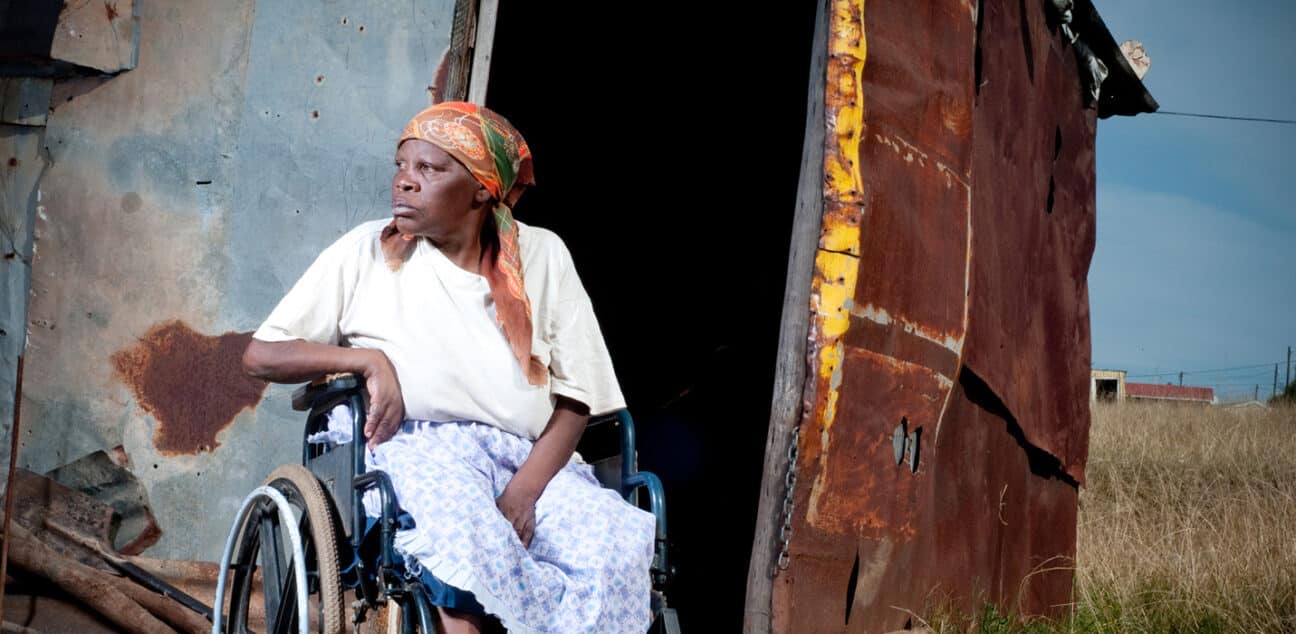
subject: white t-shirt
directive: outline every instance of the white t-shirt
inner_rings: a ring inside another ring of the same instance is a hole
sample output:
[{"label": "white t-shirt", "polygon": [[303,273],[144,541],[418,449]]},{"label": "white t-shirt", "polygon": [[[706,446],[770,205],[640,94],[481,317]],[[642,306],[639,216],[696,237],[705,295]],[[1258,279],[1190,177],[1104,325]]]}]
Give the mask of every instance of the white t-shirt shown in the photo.
[{"label": "white t-shirt", "polygon": [[421,240],[399,271],[391,272],[385,262],[379,240],[387,219],[360,224],[328,248],[314,262],[254,334],[255,339],[270,342],[297,340],[383,350],[395,367],[403,394],[406,420],[475,421],[491,424],[529,439],[538,438],[552,414],[555,394],[585,403],[596,416],[626,406],[588,296],[579,279],[565,244],[551,231],[518,223],[524,281],[532,309],[533,331],[532,353],[550,368],[548,386],[530,386],[495,317],[495,307],[486,278],[460,268],[426,240]]}]

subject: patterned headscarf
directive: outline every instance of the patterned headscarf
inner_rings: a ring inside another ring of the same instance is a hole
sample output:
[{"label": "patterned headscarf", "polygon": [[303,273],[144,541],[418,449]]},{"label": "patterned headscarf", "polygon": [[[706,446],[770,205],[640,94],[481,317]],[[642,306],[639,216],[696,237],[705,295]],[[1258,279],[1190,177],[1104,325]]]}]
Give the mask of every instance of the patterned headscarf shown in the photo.
[{"label": "patterned headscarf", "polygon": [[[482,270],[489,283],[499,322],[514,354],[532,385],[545,385],[548,377],[548,368],[531,354],[532,325],[530,302],[524,286],[517,225],[510,210],[526,188],[534,183],[531,152],[519,132],[502,117],[484,107],[465,102],[443,102],[426,109],[413,117],[406,126],[398,142],[414,139],[430,142],[453,156],[483,185],[497,202],[493,211],[494,225],[498,235],[498,241],[487,240],[482,255]],[[414,247],[413,236],[399,235],[394,221],[383,230],[382,241],[384,255],[390,268],[397,271]]]}]

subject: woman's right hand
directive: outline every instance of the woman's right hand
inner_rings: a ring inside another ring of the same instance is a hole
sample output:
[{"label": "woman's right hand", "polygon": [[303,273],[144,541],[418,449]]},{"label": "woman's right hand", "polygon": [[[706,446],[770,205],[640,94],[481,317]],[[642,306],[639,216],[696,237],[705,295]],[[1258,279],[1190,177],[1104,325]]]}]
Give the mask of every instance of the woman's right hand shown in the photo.
[{"label": "woman's right hand", "polygon": [[404,419],[403,395],[395,369],[390,360],[381,350],[373,349],[371,358],[364,371],[364,376],[369,397],[368,414],[364,428],[364,435],[368,440],[368,447],[372,450],[378,445],[392,438],[399,429]]}]

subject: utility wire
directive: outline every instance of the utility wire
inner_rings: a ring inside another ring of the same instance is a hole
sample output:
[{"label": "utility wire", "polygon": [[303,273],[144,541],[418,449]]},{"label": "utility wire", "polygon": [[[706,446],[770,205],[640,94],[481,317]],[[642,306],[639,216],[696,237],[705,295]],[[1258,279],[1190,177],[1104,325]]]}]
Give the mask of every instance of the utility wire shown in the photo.
[{"label": "utility wire", "polygon": [[[1185,376],[1199,374],[1211,374],[1257,368],[1270,368],[1276,365],[1280,366],[1284,365],[1284,361],[1279,360],[1274,362],[1228,368],[1208,369],[1188,371],[1182,372]],[[1180,374],[1180,371],[1168,371],[1168,372],[1128,375],[1127,378],[1145,378],[1165,376],[1176,376]]]},{"label": "utility wire", "polygon": [[1152,114],[1212,119],[1238,121],[1270,123],[1290,125],[1296,125],[1296,120],[1224,115],[1172,111],[1162,110],[1156,110]]}]

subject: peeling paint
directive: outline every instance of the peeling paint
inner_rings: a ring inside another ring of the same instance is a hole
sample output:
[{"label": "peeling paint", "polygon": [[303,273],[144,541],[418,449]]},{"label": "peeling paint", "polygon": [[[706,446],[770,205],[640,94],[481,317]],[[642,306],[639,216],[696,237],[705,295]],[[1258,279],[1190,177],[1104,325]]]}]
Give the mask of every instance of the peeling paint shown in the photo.
[{"label": "peeling paint", "polygon": [[907,140],[896,135],[884,135],[880,133],[875,133],[874,138],[879,144],[890,148],[898,155],[902,155],[906,163],[912,163],[916,161],[919,167],[926,168],[929,163],[940,173],[945,177],[945,187],[952,187],[957,184],[967,188],[971,186],[968,180],[944,162],[934,159],[916,145]]},{"label": "peeling paint", "polygon": [[[826,225],[823,229],[823,234],[820,241],[820,250],[858,257],[860,246],[860,230],[858,224],[843,221],[839,221]],[[843,266],[846,262],[835,262],[836,266]],[[834,278],[830,275],[825,275],[829,280]]]},{"label": "peeling paint", "polygon": [[957,354],[962,350],[963,337],[957,334],[935,332],[917,323],[900,318],[894,318],[884,309],[870,304],[865,306],[852,309],[851,314],[881,325],[899,325],[906,334],[910,334],[941,346]]},{"label": "peeling paint", "polygon": [[[829,454],[830,430],[836,418],[845,349],[839,340],[850,327],[850,312],[857,288],[861,236],[854,205],[838,205],[835,211],[831,206],[825,216],[819,251],[816,255],[811,295],[816,307],[815,344],[819,346],[818,389],[824,404],[817,410],[820,435],[817,452],[820,469],[807,504],[806,515],[811,523],[818,512],[818,497]],[[859,146],[863,132],[863,70],[867,52],[862,21],[863,4],[836,2],[833,6],[830,28],[827,96],[829,112],[836,111],[836,116],[827,117],[829,147],[825,153],[825,199],[841,202],[862,200],[863,181],[859,157]]]},{"label": "peeling paint", "polygon": [[860,2],[834,2],[830,26],[828,98],[830,115],[827,119],[831,146],[825,156],[825,194],[843,201],[858,201],[862,195],[863,183],[859,161],[859,147],[864,129],[863,71],[867,55],[863,19],[864,3]]},{"label": "peeling paint", "polygon": [[816,266],[819,278],[817,292],[819,304],[818,314],[821,321],[821,336],[827,341],[834,341],[847,331],[849,324],[850,313],[847,304],[854,296],[858,274],[858,257],[821,250],[816,257]]}]

